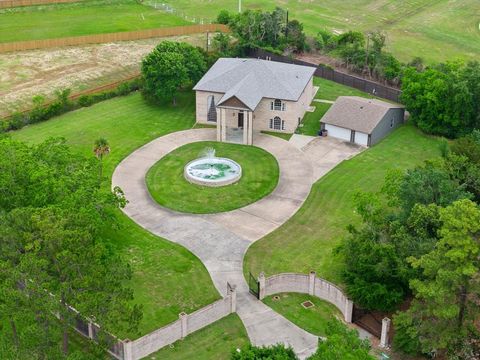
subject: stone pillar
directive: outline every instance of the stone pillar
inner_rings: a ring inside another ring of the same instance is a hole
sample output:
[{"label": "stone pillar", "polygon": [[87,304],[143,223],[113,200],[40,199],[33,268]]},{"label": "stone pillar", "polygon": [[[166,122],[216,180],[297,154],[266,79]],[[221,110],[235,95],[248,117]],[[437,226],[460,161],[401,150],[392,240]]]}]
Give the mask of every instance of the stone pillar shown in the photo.
[{"label": "stone pillar", "polygon": [[94,335],[93,329],[93,325],[91,321],[89,321],[88,324],[88,337],[91,339],[93,339]]},{"label": "stone pillar", "polygon": [[382,321],[382,328],[381,333],[380,346],[384,348],[385,348],[389,346],[389,333],[391,322],[391,321],[389,318],[385,317]]},{"label": "stone pillar", "polygon": [[313,296],[314,294],[315,296],[315,283],[316,273],[315,271],[311,271],[309,274],[309,285],[308,294]]},{"label": "stone pillar", "polygon": [[248,134],[250,125],[249,121],[250,123],[249,116],[250,118],[250,113],[249,111],[245,111],[244,113],[246,118],[244,120],[243,139],[243,144],[246,145],[248,144]]},{"label": "stone pillar", "polygon": [[133,350],[132,348],[133,342],[132,342],[128,339],[127,339],[122,342],[123,346],[123,360],[133,360]]},{"label": "stone pillar", "polygon": [[266,283],[265,274],[262,272],[261,272],[258,278],[259,286],[259,300],[263,300],[264,297],[265,299],[265,287]]},{"label": "stone pillar", "polygon": [[185,312],[181,312],[179,315],[179,318],[181,322],[181,339],[184,339],[188,334],[188,330],[187,325],[188,327],[187,320],[188,316]]},{"label": "stone pillar", "polygon": [[230,287],[227,286],[227,295],[229,295],[231,296],[230,301],[230,312],[232,313],[236,312],[236,285],[233,285]]},{"label": "stone pillar", "polygon": [[221,141],[224,142],[228,141],[227,140],[227,136],[226,119],[226,111],[225,109],[221,109],[222,115],[221,117],[222,121],[221,137]]},{"label": "stone pillar", "polygon": [[253,144],[253,123],[254,113],[252,112],[251,116],[249,118],[248,141],[247,140],[249,146]]},{"label": "stone pillar", "polygon": [[353,303],[350,299],[346,299],[345,304],[344,314],[344,318],[345,322],[350,323],[352,323],[353,307]]},{"label": "stone pillar", "polygon": [[221,109],[216,108],[217,116],[217,121],[216,125],[217,135],[217,141],[220,142],[221,140],[221,135],[222,123],[221,116],[222,114]]}]

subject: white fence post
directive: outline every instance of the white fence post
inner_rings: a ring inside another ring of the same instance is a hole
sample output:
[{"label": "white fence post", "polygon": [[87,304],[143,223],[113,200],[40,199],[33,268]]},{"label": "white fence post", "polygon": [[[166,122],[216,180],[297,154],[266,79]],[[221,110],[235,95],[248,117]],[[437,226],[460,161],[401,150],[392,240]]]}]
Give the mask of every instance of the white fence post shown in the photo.
[{"label": "white fence post", "polygon": [[313,296],[315,293],[315,283],[316,273],[315,271],[311,271],[309,274],[309,287],[308,294]]},{"label": "white fence post", "polygon": [[188,334],[188,330],[187,325],[188,327],[187,320],[188,316],[185,312],[181,312],[179,315],[179,318],[181,322],[181,339],[184,339]]},{"label": "white fence post", "polygon": [[128,339],[127,339],[122,342],[123,346],[123,360],[133,360],[133,353],[132,348],[133,342],[132,342]]},{"label": "white fence post", "polygon": [[236,312],[236,285],[230,285],[232,286],[227,286],[227,295],[230,295],[230,312],[232,313]]},{"label": "white fence post", "polygon": [[386,317],[382,319],[382,328],[381,333],[380,346],[384,348],[388,347],[389,345],[389,332],[391,321],[389,318]]},{"label": "white fence post", "polygon": [[263,300],[264,297],[265,299],[265,282],[266,284],[265,276],[264,272],[261,272],[258,278],[259,286],[259,300]]},{"label": "white fence post", "polygon": [[348,323],[352,323],[353,307],[353,303],[350,299],[346,299],[345,303],[344,320]]}]

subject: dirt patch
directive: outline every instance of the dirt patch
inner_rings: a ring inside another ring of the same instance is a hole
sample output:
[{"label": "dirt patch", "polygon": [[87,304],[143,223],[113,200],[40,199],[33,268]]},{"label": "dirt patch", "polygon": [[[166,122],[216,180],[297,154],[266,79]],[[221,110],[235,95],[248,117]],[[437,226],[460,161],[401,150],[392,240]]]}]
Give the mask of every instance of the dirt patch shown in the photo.
[{"label": "dirt patch", "polygon": [[184,41],[195,45],[204,47],[206,42],[206,34],[191,35],[104,44],[28,51],[0,54],[0,116],[5,116],[16,110],[21,110],[31,107],[31,100],[33,96],[41,94],[48,99],[53,97],[56,89],[71,88],[73,93],[100,86],[123,79],[139,72],[141,59],[148,53],[162,40]]}]

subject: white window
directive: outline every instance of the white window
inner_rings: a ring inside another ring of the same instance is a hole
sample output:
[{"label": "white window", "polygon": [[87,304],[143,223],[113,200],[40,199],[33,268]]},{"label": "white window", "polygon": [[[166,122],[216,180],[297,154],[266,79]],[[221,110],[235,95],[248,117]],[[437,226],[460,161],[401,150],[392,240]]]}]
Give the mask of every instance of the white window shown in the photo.
[{"label": "white window", "polygon": [[274,102],[274,110],[281,111],[282,109],[282,104],[281,100],[277,99],[275,99]]},{"label": "white window", "polygon": [[217,114],[216,110],[215,99],[213,95],[209,95],[207,99],[207,121],[210,122],[216,122],[217,120]]},{"label": "white window", "polygon": [[282,122],[280,118],[280,117],[276,116],[278,117],[274,117],[273,122],[273,129],[277,130],[281,130]]}]

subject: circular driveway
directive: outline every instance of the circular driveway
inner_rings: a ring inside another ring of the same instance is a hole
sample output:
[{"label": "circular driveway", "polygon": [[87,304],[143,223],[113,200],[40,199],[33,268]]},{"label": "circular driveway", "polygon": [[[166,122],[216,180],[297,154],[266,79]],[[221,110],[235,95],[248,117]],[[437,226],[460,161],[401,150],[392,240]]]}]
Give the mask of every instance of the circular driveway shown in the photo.
[{"label": "circular driveway", "polygon": [[148,171],[159,159],[180,146],[194,142],[216,140],[216,129],[192,129],[169,134],[156,139],[133,152],[118,165],[112,177],[112,186],[120,186],[129,202],[123,211],[137,223],[154,234],[180,244],[187,248],[203,262],[219,292],[225,296],[227,282],[237,285],[237,312],[243,322],[252,343],[256,345],[271,345],[279,342],[291,345],[299,356],[303,358],[314,352],[317,346],[318,338],[293,324],[250,295],[248,288],[243,276],[243,257],[249,245],[277,228],[290,218],[301,206],[308,195],[314,180],[312,163],[305,154],[290,143],[277,137],[255,133],[253,141],[254,145],[263,149],[270,153],[277,159],[280,171],[278,184],[274,191],[260,200],[245,207],[224,213],[201,215],[179,213],[160,206],[150,196],[145,181],[145,177]]}]

